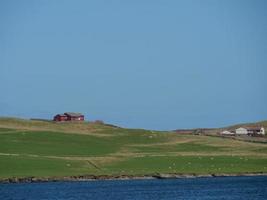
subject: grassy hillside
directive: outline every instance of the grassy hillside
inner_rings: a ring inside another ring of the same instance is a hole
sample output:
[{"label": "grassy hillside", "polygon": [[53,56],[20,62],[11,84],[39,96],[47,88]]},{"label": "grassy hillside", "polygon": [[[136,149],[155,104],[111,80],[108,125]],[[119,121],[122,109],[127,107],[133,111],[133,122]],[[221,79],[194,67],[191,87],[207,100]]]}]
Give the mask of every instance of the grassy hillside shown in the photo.
[{"label": "grassy hillside", "polygon": [[103,175],[118,175],[122,174],[133,175],[140,175],[156,173],[194,173],[199,174],[226,173],[267,172],[267,144],[255,143],[202,135],[181,135],[171,132],[163,132],[134,129],[127,129],[101,124],[90,123],[86,122],[82,123],[60,123],[4,118],[0,118],[0,178],[19,177],[34,176],[38,177],[59,176],[82,175],[88,174]]}]

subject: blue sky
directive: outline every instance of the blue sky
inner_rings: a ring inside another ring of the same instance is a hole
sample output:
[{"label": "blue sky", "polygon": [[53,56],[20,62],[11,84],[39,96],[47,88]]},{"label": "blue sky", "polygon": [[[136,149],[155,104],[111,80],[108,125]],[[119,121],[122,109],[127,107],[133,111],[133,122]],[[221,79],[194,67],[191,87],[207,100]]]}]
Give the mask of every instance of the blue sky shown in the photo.
[{"label": "blue sky", "polygon": [[263,0],[202,0],[167,1],[163,0],[109,1],[65,1],[61,0],[35,1],[12,1],[2,0],[0,4],[0,115],[30,118],[52,118],[54,114],[69,111],[83,112],[89,120],[101,119],[107,122],[126,127],[157,129],[162,130],[167,129],[205,127],[219,127],[235,123],[263,120],[267,118],[267,11],[267,2]]}]

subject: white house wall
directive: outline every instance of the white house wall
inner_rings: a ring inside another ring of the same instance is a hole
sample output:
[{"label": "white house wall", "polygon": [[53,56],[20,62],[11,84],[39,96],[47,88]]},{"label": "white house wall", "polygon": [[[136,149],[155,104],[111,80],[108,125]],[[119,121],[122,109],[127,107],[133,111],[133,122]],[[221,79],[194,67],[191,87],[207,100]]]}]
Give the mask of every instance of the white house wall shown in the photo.
[{"label": "white house wall", "polygon": [[248,130],[244,128],[240,128],[236,129],[236,134],[241,135],[247,135],[248,134]]},{"label": "white house wall", "polygon": [[263,135],[265,135],[265,130],[262,126],[260,134],[261,133]]}]

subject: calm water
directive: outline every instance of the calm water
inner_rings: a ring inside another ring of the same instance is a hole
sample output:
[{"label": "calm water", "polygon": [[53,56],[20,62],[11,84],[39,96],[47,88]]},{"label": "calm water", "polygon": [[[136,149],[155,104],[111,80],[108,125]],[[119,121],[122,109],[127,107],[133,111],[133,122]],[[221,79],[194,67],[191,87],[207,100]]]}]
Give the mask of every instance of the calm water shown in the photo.
[{"label": "calm water", "polygon": [[180,179],[164,180],[153,180],[107,181],[77,182],[55,182],[47,183],[15,184],[0,184],[0,199],[3,200],[53,200],[53,199],[58,200],[110,200],[108,199],[117,200],[178,200],[182,199],[191,200],[208,200],[212,199],[221,200],[267,200],[267,176],[264,177],[235,177],[213,178]]}]

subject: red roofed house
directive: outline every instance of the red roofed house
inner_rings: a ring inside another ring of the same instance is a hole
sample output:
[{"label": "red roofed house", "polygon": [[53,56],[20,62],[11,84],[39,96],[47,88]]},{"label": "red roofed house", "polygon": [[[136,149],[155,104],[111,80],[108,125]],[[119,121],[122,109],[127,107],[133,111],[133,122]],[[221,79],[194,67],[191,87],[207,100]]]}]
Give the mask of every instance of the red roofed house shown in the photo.
[{"label": "red roofed house", "polygon": [[56,117],[55,115],[53,120],[56,121],[67,121],[67,116],[63,114],[57,114]]},{"label": "red roofed house", "polygon": [[67,112],[63,114],[57,114],[56,117],[55,115],[53,120],[56,121],[84,121],[84,115],[83,115],[80,113]]},{"label": "red roofed house", "polygon": [[84,121],[84,115],[83,115],[80,113],[66,112],[68,113],[65,113],[63,114],[67,116],[67,121]]}]

